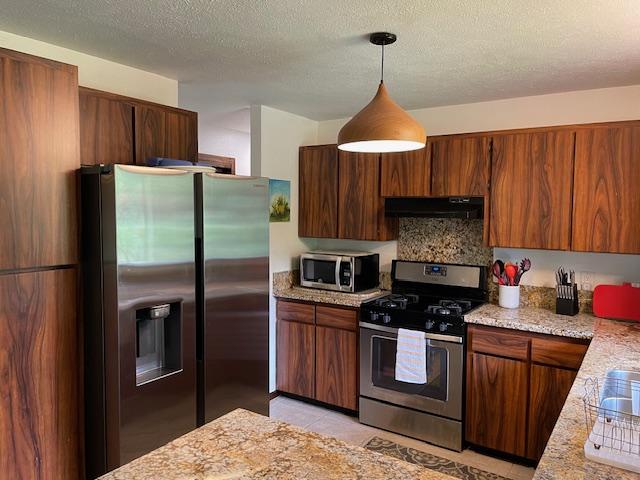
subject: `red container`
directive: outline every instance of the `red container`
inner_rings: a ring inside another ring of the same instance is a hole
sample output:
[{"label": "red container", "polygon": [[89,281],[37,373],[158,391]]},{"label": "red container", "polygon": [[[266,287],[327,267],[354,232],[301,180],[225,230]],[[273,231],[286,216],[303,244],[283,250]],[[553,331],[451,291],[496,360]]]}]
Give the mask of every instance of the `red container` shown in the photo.
[{"label": "red container", "polygon": [[635,287],[628,283],[621,285],[599,285],[595,287],[593,295],[593,311],[596,316],[603,318],[640,321],[640,287]]}]

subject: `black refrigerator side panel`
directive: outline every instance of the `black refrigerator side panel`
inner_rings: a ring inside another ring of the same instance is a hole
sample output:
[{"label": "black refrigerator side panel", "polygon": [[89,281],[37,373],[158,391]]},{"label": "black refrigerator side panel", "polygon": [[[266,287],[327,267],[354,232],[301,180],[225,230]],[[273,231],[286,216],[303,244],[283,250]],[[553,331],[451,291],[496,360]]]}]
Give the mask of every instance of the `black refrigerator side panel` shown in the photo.
[{"label": "black refrigerator side panel", "polygon": [[85,404],[84,408],[85,424],[85,466],[87,478],[95,478],[106,471],[105,387],[104,366],[104,323],[102,313],[103,302],[102,291],[102,247],[101,230],[100,173],[81,173],[81,205],[82,211],[81,232],[83,324],[84,338],[84,390]]}]

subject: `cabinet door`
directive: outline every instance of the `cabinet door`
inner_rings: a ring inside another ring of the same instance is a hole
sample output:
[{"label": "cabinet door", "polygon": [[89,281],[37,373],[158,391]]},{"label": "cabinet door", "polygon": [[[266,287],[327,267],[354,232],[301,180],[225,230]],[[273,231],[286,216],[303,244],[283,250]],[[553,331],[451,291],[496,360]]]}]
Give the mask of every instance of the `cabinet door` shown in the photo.
[{"label": "cabinet door", "polygon": [[0,451],[1,478],[9,479],[81,479],[80,471],[81,459],[77,456],[80,450],[79,405],[80,392],[79,383],[78,326],[76,316],[76,270],[71,268],[18,274],[0,275],[0,375],[2,382],[0,397]]},{"label": "cabinet door", "polygon": [[478,137],[456,137],[435,139],[431,139],[432,151],[432,182],[431,195],[436,196],[483,196],[488,192],[491,138],[486,136]]},{"label": "cabinet door", "polygon": [[0,174],[0,271],[26,268],[73,264],[77,263],[77,243],[76,171],[80,166],[77,68],[18,53],[0,49],[0,163],[2,170]]},{"label": "cabinet door", "polygon": [[145,105],[135,105],[135,136],[136,152],[135,163],[139,165],[146,165],[147,159],[151,157],[166,157],[166,120],[165,111],[158,107],[153,107]]},{"label": "cabinet door", "polygon": [[468,355],[467,408],[466,440],[477,445],[520,456],[526,456],[526,437],[528,366],[527,362],[491,356],[473,352]]},{"label": "cabinet door", "polygon": [[165,135],[166,133],[165,154],[168,158],[172,158],[191,161],[196,161],[197,153],[197,117],[195,113],[191,114],[167,110],[165,113],[166,123]]},{"label": "cabinet door", "polygon": [[429,144],[426,148],[408,152],[382,154],[381,161],[381,196],[386,197],[420,197],[430,195],[431,173],[430,147]]},{"label": "cabinet door", "polygon": [[310,324],[277,320],[277,351],[276,368],[277,386],[278,390],[307,397],[313,399],[315,392],[314,355],[315,343],[315,326]]},{"label": "cabinet door", "polygon": [[80,105],[80,160],[83,165],[94,165],[114,163],[125,164],[134,164],[133,131],[133,107],[128,103],[103,97],[81,89],[79,97]]},{"label": "cabinet door", "polygon": [[336,144],[310,147],[301,147],[299,151],[299,218],[298,233],[299,237],[337,238],[338,234],[338,152]]},{"label": "cabinet door", "polygon": [[621,253],[640,253],[640,165],[639,161],[640,143],[640,122],[633,126],[605,128],[599,127],[577,130],[576,137],[573,206],[572,250],[581,251]]},{"label": "cabinet door", "polygon": [[384,200],[380,195],[380,158],[379,154],[345,152],[339,150],[339,184],[338,207],[338,228],[339,238],[363,240],[390,240],[397,237],[398,225],[397,219],[384,217]]},{"label": "cabinet door", "polygon": [[490,245],[505,247],[566,250],[570,248],[572,174],[574,139],[574,133],[568,130],[495,136],[493,142],[490,223]]},{"label": "cabinet door", "polygon": [[316,326],[316,399],[326,403],[353,410],[357,409],[357,338],[355,332],[335,328]]},{"label": "cabinet door", "polygon": [[568,395],[577,373],[576,371],[538,365],[533,364],[531,369],[530,403],[528,435],[527,457],[537,461],[541,457]]}]

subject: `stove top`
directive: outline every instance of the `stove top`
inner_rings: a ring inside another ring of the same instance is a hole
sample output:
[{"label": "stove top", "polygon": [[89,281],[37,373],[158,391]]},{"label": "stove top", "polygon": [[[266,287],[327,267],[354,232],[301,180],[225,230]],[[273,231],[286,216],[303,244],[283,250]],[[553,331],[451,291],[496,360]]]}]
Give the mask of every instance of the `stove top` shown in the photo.
[{"label": "stove top", "polygon": [[361,321],[396,328],[406,328],[448,335],[463,336],[465,332],[463,315],[485,302],[480,300],[452,298],[440,298],[427,295],[393,293],[364,303],[361,308]]}]

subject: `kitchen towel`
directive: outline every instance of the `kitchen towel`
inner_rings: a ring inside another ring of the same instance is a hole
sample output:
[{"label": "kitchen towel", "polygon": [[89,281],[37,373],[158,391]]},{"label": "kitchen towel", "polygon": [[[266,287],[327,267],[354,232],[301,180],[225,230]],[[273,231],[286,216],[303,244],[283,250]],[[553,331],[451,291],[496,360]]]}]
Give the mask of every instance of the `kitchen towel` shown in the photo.
[{"label": "kitchen towel", "polygon": [[395,373],[395,380],[408,383],[419,384],[423,384],[427,383],[427,364],[425,340],[425,333],[420,331],[415,331],[401,328],[398,330]]}]

